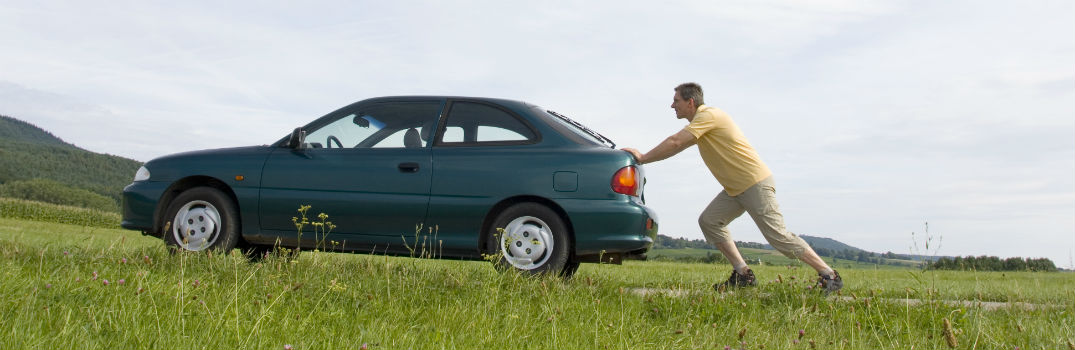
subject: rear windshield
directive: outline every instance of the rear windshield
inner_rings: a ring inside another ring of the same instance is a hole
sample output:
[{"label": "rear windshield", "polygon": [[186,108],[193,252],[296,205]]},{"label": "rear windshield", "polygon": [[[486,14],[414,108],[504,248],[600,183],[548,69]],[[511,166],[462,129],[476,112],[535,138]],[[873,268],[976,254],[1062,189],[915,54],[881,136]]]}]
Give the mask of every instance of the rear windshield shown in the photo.
[{"label": "rear windshield", "polygon": [[602,135],[565,116],[562,114],[538,107],[534,107],[535,110],[544,113],[550,120],[554,121],[556,128],[569,132],[575,140],[598,145],[604,145],[615,149],[615,144],[610,140]]}]

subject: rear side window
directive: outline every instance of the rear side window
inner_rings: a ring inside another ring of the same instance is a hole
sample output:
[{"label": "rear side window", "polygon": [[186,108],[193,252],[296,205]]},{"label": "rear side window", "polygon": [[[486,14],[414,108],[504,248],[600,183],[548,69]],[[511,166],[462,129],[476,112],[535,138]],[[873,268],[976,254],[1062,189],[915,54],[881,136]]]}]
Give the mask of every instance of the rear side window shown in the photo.
[{"label": "rear side window", "polygon": [[511,114],[499,108],[485,104],[469,102],[453,102],[447,118],[444,132],[440,139],[440,144],[451,145],[488,144],[507,144],[530,143],[538,139],[537,134],[527,125]]}]

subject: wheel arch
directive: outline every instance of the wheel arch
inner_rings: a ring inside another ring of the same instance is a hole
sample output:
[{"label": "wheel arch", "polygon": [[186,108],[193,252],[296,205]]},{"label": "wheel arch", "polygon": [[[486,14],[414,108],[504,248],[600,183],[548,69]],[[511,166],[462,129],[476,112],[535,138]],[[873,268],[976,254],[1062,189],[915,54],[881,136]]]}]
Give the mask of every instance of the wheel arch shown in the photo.
[{"label": "wheel arch", "polygon": [[159,238],[165,234],[163,226],[166,221],[166,212],[174,199],[180,194],[192,188],[199,187],[210,187],[218,190],[226,194],[236,207],[236,213],[239,217],[237,222],[240,226],[240,242],[242,242],[241,227],[242,222],[241,218],[242,214],[236,194],[226,183],[214,177],[201,175],[196,175],[183,178],[175,182],[165,190],[157,204],[154,217],[154,227]]},{"label": "wheel arch", "polygon": [[574,226],[569,215],[559,204],[547,198],[529,195],[521,195],[504,199],[492,206],[485,216],[481,227],[479,241],[479,249],[482,254],[488,251],[488,247],[487,242],[489,233],[497,217],[500,213],[514,205],[527,202],[540,204],[552,210],[563,220],[568,232],[567,233],[570,240],[571,246],[569,253],[569,261],[575,259],[575,237]]}]

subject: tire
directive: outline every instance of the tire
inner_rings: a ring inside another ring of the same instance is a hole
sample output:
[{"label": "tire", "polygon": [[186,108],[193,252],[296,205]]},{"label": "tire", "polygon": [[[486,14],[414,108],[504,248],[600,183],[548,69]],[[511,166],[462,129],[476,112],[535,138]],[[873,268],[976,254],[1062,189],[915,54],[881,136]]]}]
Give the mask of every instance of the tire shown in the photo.
[{"label": "tire", "polygon": [[167,229],[164,233],[164,239],[166,244],[178,250],[195,251],[202,251],[209,250],[221,252],[227,252],[235,248],[239,239],[240,225],[237,207],[230,197],[219,190],[209,187],[196,187],[183,192],[172,201],[164,217]]},{"label": "tire", "polygon": [[[493,263],[500,270],[512,269],[532,274],[555,273],[562,276],[564,272],[575,272],[565,270],[568,266],[572,248],[566,225],[557,213],[542,205],[535,203],[521,203],[510,207],[497,215],[489,232],[487,232],[487,248],[490,255],[500,256]],[[502,235],[500,229],[504,229]]]}]

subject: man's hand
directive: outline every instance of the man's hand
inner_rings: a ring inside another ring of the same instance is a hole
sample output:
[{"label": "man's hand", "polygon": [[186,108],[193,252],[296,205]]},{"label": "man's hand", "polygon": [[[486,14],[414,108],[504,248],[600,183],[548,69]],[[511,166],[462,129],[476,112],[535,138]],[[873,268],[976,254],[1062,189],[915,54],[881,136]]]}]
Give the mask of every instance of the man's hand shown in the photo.
[{"label": "man's hand", "polygon": [[652,150],[644,154],[633,148],[622,148],[621,150],[631,153],[640,164],[646,164],[662,160],[672,156],[691,146],[696,144],[695,137],[686,129],[684,129],[667,138]]},{"label": "man's hand", "polygon": [[636,149],[632,148],[622,148],[621,150],[625,151],[629,153],[634,157],[637,162],[641,163],[642,156],[641,152]]}]

